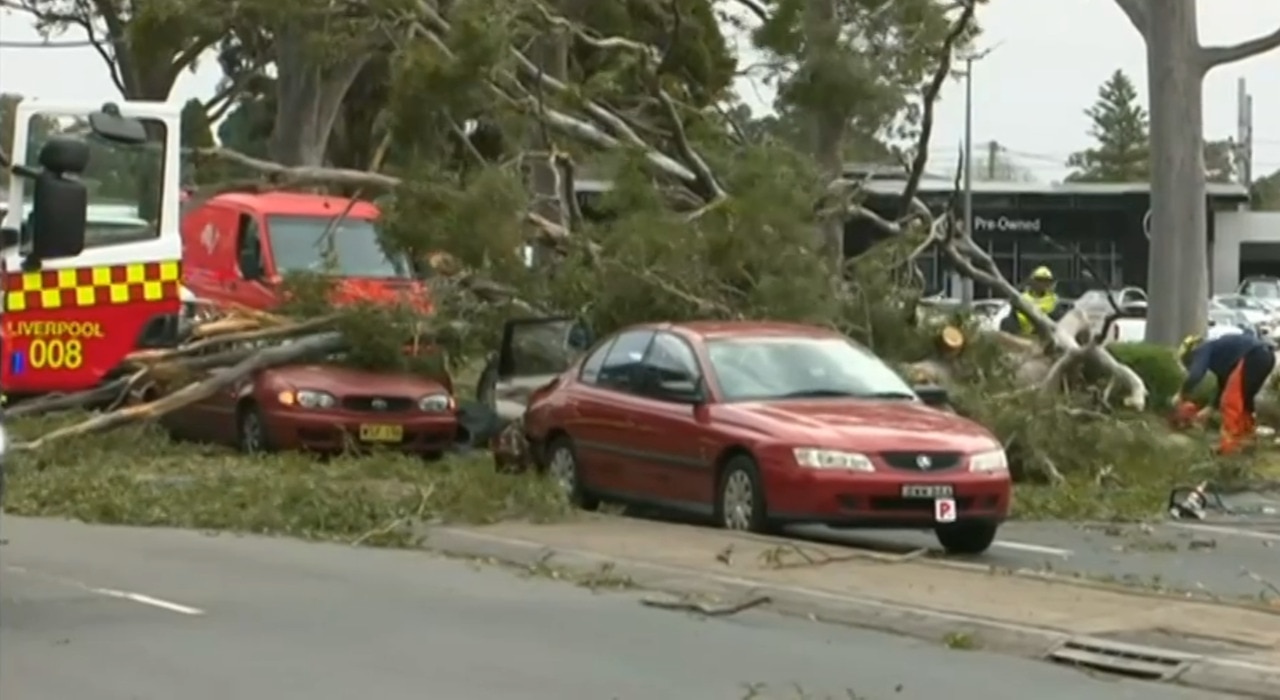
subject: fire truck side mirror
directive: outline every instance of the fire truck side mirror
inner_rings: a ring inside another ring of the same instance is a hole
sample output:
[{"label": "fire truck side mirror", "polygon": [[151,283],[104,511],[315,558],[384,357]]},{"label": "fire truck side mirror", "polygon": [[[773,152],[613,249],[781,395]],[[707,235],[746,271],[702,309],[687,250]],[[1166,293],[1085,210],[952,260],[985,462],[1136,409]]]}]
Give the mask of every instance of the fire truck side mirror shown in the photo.
[{"label": "fire truck side mirror", "polygon": [[87,190],[81,181],[66,178],[53,172],[46,163],[46,168],[34,180],[32,206],[30,215],[31,237],[30,262],[38,263],[40,260],[73,257],[80,254],[84,250],[87,207]]},{"label": "fire truck side mirror", "polygon": [[148,136],[145,127],[139,120],[121,116],[116,105],[109,103],[103,106],[103,110],[89,115],[89,125],[94,134],[106,140],[130,144],[142,144],[147,142]]}]

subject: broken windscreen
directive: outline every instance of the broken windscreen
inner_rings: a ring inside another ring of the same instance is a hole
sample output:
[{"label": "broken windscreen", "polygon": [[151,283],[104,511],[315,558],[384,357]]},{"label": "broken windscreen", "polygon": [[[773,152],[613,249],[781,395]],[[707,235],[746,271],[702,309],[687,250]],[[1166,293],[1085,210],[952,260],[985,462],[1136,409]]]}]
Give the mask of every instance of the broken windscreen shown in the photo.
[{"label": "broken windscreen", "polygon": [[388,255],[383,249],[373,222],[365,219],[345,219],[329,230],[333,216],[316,216],[273,215],[267,217],[268,234],[276,269],[281,274],[304,272],[333,274],[342,277],[367,278],[408,278],[411,270],[401,257]]}]

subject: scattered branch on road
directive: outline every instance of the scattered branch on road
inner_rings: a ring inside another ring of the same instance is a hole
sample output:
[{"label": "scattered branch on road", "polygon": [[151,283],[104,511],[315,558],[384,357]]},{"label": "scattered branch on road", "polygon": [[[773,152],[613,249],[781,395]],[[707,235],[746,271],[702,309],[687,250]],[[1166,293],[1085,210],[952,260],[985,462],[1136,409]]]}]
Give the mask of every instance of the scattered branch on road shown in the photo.
[{"label": "scattered branch on road", "polygon": [[683,600],[668,600],[649,598],[642,599],[641,604],[645,606],[664,610],[681,611],[708,617],[721,617],[733,615],[772,602],[770,597],[761,595],[750,597],[736,603],[725,605],[712,605],[687,599]]},{"label": "scattered branch on road", "polygon": [[786,543],[761,551],[758,556],[758,561],[768,569],[784,569],[814,567],[819,567],[831,564],[860,560],[870,560],[879,563],[905,563],[927,556],[930,551],[926,548],[919,548],[903,554],[889,554],[871,551],[858,551],[843,555],[832,555],[820,549],[805,546],[799,543]]}]

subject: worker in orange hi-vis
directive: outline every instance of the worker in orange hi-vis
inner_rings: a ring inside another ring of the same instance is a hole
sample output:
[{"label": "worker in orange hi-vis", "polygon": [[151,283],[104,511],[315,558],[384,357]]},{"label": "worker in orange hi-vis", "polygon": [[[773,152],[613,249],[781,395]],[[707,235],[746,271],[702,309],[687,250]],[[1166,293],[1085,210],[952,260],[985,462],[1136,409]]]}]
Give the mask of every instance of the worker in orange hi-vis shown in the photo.
[{"label": "worker in orange hi-vis", "polygon": [[1213,373],[1217,379],[1217,394],[1213,402],[1201,408],[1194,417],[1199,420],[1206,419],[1216,405],[1221,413],[1221,433],[1219,453],[1225,455],[1236,453],[1245,441],[1252,439],[1256,430],[1255,411],[1255,399],[1276,365],[1274,350],[1264,342],[1249,334],[1234,334],[1207,341],[1199,336],[1190,336],[1184,340],[1180,349],[1180,358],[1188,374],[1173,403],[1180,413],[1185,413],[1189,402],[1187,397],[1208,373]]}]

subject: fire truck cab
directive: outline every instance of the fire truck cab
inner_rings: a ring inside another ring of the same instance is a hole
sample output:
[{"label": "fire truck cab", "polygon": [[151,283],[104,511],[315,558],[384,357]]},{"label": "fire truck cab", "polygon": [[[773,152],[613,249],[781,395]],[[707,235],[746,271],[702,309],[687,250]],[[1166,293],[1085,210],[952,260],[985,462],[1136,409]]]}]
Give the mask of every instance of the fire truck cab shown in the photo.
[{"label": "fire truck cab", "polygon": [[[126,356],[136,348],[165,344],[176,326],[180,307],[180,104],[127,101],[112,105],[27,100],[17,105],[8,201],[0,244],[0,280],[4,289],[0,310],[0,384],[7,397],[91,389],[119,372]],[[111,210],[113,219],[129,223],[128,234],[86,235],[88,210]]]}]

